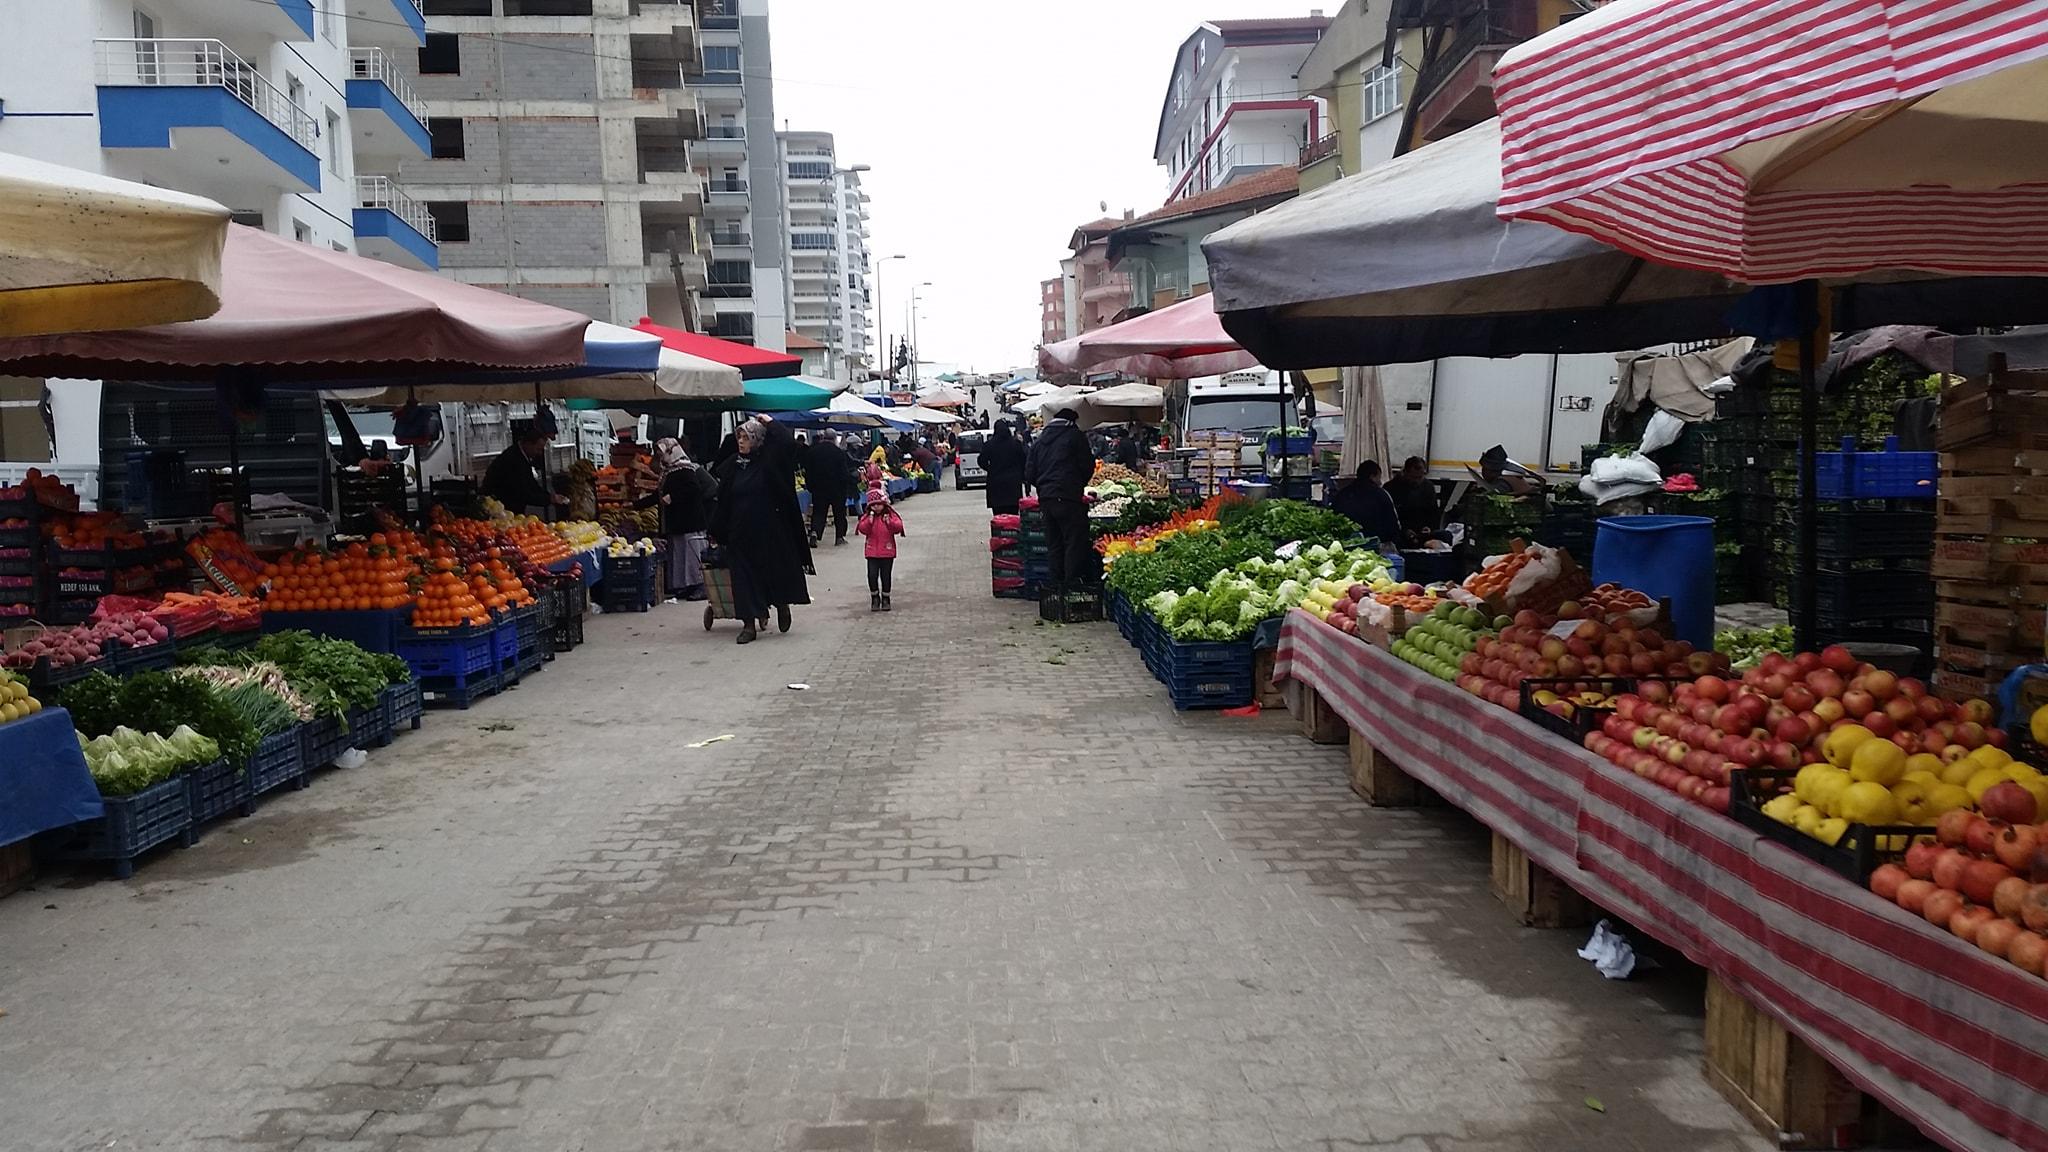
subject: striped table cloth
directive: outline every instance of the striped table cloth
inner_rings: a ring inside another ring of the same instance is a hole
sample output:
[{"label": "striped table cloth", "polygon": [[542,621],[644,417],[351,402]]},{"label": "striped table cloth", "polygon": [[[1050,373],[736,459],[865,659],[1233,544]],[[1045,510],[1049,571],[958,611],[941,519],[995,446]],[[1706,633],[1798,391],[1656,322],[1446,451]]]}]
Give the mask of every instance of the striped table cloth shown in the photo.
[{"label": "striped table cloth", "polygon": [[2021,972],[1711,811],[1633,776],[1505,710],[1486,703],[1296,609],[1284,621],[1273,678],[1303,682],[1404,770],[1506,838],[1589,899],[1707,967],[1781,1022],[1863,1089],[1952,1149],[1983,1150],[2048,1149],[2048,982]]}]

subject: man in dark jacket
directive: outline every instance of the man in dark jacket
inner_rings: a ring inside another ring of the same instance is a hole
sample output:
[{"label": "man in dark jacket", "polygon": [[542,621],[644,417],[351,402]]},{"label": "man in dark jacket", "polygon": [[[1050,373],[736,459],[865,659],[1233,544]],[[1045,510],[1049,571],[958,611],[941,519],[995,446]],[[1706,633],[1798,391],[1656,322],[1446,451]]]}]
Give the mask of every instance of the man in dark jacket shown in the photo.
[{"label": "man in dark jacket", "polygon": [[1403,530],[1404,545],[1419,545],[1437,531],[1442,518],[1442,509],[1428,475],[1427,463],[1421,456],[1411,456],[1404,463],[1400,473],[1384,485],[1385,490],[1395,504]]},{"label": "man in dark jacket", "polygon": [[539,473],[550,437],[523,420],[514,430],[515,440],[489,464],[480,488],[481,495],[496,499],[512,514],[545,516],[555,503],[567,504],[566,497],[550,495]]},{"label": "man in dark jacket", "polygon": [[1026,460],[1025,479],[1037,492],[1047,528],[1050,575],[1055,592],[1063,593],[1071,585],[1090,582],[1094,568],[1094,556],[1087,523],[1084,490],[1093,473],[1094,461],[1086,436],[1076,425],[1077,412],[1070,408],[1060,410],[1033,441]]},{"label": "man in dark jacket", "polygon": [[833,520],[835,545],[844,545],[847,535],[846,500],[850,493],[854,463],[839,443],[836,433],[824,431],[808,449],[804,464],[806,484],[811,500],[809,531],[813,546],[822,542],[828,507]]},{"label": "man in dark jacket", "polygon": [[1375,461],[1368,460],[1361,464],[1356,479],[1337,493],[1331,500],[1331,508],[1356,522],[1366,535],[1374,538],[1381,543],[1398,546],[1401,539],[1401,524],[1394,502],[1380,482],[1380,465]]}]

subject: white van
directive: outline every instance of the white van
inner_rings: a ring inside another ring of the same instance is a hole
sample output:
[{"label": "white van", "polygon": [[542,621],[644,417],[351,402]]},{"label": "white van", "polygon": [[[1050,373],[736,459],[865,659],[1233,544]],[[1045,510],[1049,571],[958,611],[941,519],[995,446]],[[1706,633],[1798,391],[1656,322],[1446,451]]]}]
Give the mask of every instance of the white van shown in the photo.
[{"label": "white van", "polygon": [[960,490],[975,487],[987,487],[987,474],[980,464],[979,457],[983,447],[992,434],[990,430],[968,429],[960,432],[954,437],[955,453],[953,470],[954,488]]}]

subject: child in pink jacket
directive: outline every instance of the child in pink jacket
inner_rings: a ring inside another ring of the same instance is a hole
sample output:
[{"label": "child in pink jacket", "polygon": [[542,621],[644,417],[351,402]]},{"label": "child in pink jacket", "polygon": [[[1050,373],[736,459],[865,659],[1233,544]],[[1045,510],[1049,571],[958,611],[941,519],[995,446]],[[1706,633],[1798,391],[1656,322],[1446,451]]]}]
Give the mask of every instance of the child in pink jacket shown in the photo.
[{"label": "child in pink jacket", "polygon": [[855,530],[866,539],[864,551],[867,562],[867,575],[871,596],[871,611],[891,611],[891,593],[894,560],[897,554],[896,537],[905,534],[904,522],[888,500],[884,490],[878,486],[869,489]]}]

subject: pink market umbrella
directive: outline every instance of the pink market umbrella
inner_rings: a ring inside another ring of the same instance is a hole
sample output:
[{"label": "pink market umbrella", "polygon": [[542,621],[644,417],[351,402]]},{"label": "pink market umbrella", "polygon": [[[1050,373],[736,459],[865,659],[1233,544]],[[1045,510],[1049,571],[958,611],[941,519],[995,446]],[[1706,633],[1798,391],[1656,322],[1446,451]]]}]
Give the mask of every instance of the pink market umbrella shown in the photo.
[{"label": "pink market umbrella", "polygon": [[1752,285],[1920,273],[1966,276],[2048,276],[2048,101],[2048,0],[1617,0],[1510,51],[1494,72],[1503,139],[1501,217],[1538,220],[1597,239],[1657,263],[1714,272]]},{"label": "pink market umbrella", "polygon": [[1258,367],[1258,361],[1224,330],[1210,296],[1205,294],[1040,349],[1042,372],[1119,372],[1150,379],[1192,379]]},{"label": "pink market umbrella", "polygon": [[554,369],[582,363],[588,316],[232,224],[221,256],[221,308],[205,319],[149,327],[0,339],[0,370],[18,375],[259,384],[413,376],[442,371]]}]

